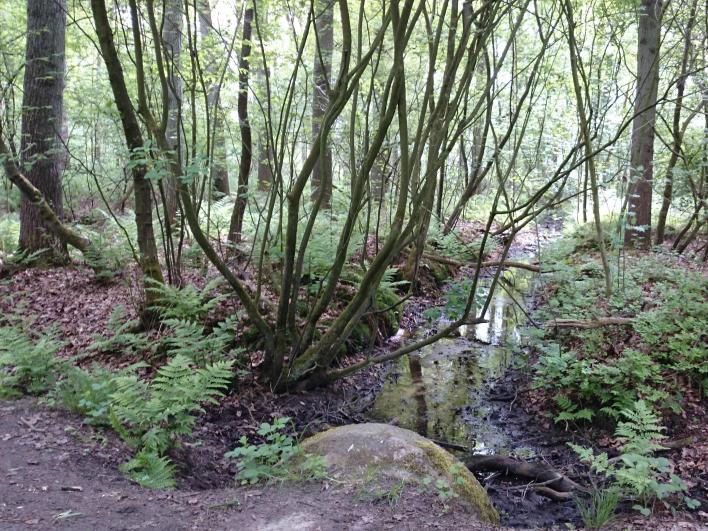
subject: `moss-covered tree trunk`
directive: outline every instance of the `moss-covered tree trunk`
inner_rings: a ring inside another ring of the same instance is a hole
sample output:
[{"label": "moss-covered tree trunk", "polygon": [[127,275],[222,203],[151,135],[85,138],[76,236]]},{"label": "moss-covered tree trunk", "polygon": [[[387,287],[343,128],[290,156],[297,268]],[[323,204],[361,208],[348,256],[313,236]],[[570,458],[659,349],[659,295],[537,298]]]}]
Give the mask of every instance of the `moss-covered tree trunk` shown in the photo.
[{"label": "moss-covered tree trunk", "polygon": [[[62,172],[65,164],[64,149],[61,139],[63,116],[63,103],[65,56],[66,0],[27,0],[27,34],[22,113],[21,160],[27,180],[37,189],[59,219],[63,216],[62,185]],[[30,253],[46,249],[44,258],[50,261],[61,262],[68,258],[66,244],[48,224],[35,203],[29,196],[23,195],[21,201],[19,247]]]}]

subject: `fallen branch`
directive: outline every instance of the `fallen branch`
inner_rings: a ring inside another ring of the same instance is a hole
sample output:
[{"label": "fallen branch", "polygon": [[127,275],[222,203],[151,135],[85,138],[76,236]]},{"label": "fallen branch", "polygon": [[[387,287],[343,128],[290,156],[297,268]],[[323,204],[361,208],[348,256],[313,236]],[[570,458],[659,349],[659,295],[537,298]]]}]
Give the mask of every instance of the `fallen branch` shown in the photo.
[{"label": "fallen branch", "polygon": [[550,320],[545,323],[545,328],[570,329],[568,328],[589,329],[593,329],[607,326],[620,325],[632,325],[634,321],[634,318],[614,317],[607,317],[603,318],[596,318],[587,320],[565,319],[556,319]]},{"label": "fallen branch", "polygon": [[[542,268],[537,264],[531,264],[523,262],[513,261],[485,261],[480,265],[484,268],[493,267],[511,267],[529,270],[530,271],[540,273]],[[424,253],[423,258],[440,263],[456,267],[461,267],[470,264],[450,258],[430,253]]]},{"label": "fallen branch", "polygon": [[562,502],[570,500],[574,496],[569,492],[563,492],[557,491],[548,487],[542,486],[531,486],[537,493],[546,497],[554,501]]},{"label": "fallen branch", "polygon": [[568,493],[574,490],[585,490],[584,488],[549,466],[542,463],[529,463],[516,459],[504,456],[492,455],[472,455],[463,460],[470,471],[474,472],[478,471],[499,472],[505,475],[518,476],[542,483],[543,487],[560,493]]}]

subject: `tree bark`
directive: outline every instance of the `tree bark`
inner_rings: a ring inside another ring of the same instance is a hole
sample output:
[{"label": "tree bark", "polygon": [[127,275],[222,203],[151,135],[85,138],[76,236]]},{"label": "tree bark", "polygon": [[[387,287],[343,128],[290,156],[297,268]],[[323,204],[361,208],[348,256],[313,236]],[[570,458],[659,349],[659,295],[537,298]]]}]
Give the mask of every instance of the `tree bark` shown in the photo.
[{"label": "tree bark", "polygon": [[691,36],[696,17],[697,5],[697,0],[693,1],[687,25],[680,74],[677,83],[677,94],[672,123],[672,143],[670,160],[667,167],[661,207],[657,222],[656,244],[659,245],[664,242],[666,221],[672,199],[673,189],[674,170],[680,157],[683,140],[683,131],[680,124],[686,80],[688,76],[687,72],[691,48],[692,47]]},{"label": "tree bark", "polygon": [[625,236],[625,244],[641,248],[649,248],[651,241],[651,227],[653,164],[656,110],[659,75],[660,28],[663,4],[663,0],[642,0],[639,16],[637,82],[630,161],[630,179],[628,192],[627,225]]},{"label": "tree bark", "polygon": [[[160,283],[164,282],[158,257],[153,227],[152,189],[149,182],[145,177],[148,168],[138,161],[144,157],[144,144],[141,130],[130,98],[110,26],[104,0],[90,0],[97,35],[117,108],[119,112],[127,146],[133,159],[131,166],[134,190],[136,226],[141,269],[145,278]],[[145,289],[145,305],[142,318],[144,324],[148,326],[154,317],[149,310],[155,301],[154,290]]]},{"label": "tree bark", "polygon": [[[165,136],[170,150],[174,150],[181,161],[181,144],[180,123],[182,92],[182,80],[179,74],[180,57],[182,45],[182,12],[180,0],[165,0],[164,20],[161,35],[168,80],[167,103],[167,120],[165,130]],[[177,177],[171,171],[164,177],[165,214],[172,223],[178,208],[177,195]]]},{"label": "tree bark", "polygon": [[[224,113],[221,101],[221,84],[218,78],[208,87],[207,103],[210,108],[213,124],[211,128],[213,145],[210,164],[210,170],[212,189],[217,197],[228,196],[230,192],[229,177],[226,161],[226,147],[224,127]],[[212,18],[209,0],[200,0],[198,5],[199,13],[199,28],[202,41],[208,37],[212,30]],[[213,77],[218,75],[216,68],[216,59],[215,54],[208,54],[206,69],[207,73]]]},{"label": "tree bark", "polygon": [[[62,187],[61,173],[64,165],[63,148],[59,138],[62,132],[65,53],[66,0],[55,0],[48,2],[41,0],[27,0],[27,34],[22,113],[21,159],[28,181],[35,187],[59,219],[63,216]],[[31,253],[44,249],[50,249],[48,260],[62,262],[68,258],[65,242],[55,234],[51,226],[39,210],[35,201],[24,193],[21,200],[19,247]]]},{"label": "tree bark", "polygon": [[9,149],[0,137],[0,154],[4,159],[5,174],[10,181],[17,186],[22,193],[25,200],[30,203],[42,220],[43,224],[55,239],[64,245],[68,244],[85,254],[91,247],[91,241],[63,223],[39,189],[19,170],[14,161]]},{"label": "tree bark", "polygon": [[[247,201],[249,176],[252,160],[252,141],[251,128],[248,116],[248,90],[250,67],[250,62],[252,27],[254,12],[253,7],[246,7],[243,22],[243,37],[241,53],[239,61],[239,83],[238,108],[239,124],[241,139],[241,155],[238,180],[237,196],[232,215],[228,240],[233,243],[239,243],[242,238],[243,223]],[[250,0],[245,0],[246,5],[250,5]]]},{"label": "tree bark", "polygon": [[[312,133],[313,141],[317,141],[324,116],[329,104],[331,87],[330,83],[332,67],[333,45],[333,0],[316,0],[315,6],[317,46],[315,51],[313,72],[314,80],[312,103]],[[324,148],[321,152],[312,172],[311,189],[311,199],[313,203],[322,191],[322,207],[331,209],[332,185],[332,155],[330,143],[326,141]]]},{"label": "tree bark", "polygon": [[[592,155],[594,151],[592,137],[586,111],[586,104],[584,100],[580,77],[585,81],[582,68],[578,61],[579,51],[575,37],[575,25],[572,12],[572,5],[569,0],[565,0],[565,10],[569,28],[568,32],[569,40],[571,70],[579,120],[587,162],[585,166],[586,172],[586,182],[589,175],[593,204],[593,213],[597,244],[600,252],[605,286],[605,294],[608,298],[612,293],[612,277],[606,249],[601,217],[599,199],[599,187],[595,159]],[[590,98],[586,88],[586,96],[589,103]],[[585,214],[585,197],[583,213]],[[589,86],[586,82],[584,86]]]}]

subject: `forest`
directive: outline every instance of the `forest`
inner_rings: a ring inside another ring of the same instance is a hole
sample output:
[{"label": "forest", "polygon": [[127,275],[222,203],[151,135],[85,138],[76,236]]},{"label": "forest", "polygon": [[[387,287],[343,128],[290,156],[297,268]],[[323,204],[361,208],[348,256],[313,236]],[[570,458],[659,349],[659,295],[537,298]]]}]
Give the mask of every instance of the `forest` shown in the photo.
[{"label": "forest", "polygon": [[708,525],[708,2],[684,0],[1,0],[0,13],[0,528],[316,530],[445,529],[706,529]]}]

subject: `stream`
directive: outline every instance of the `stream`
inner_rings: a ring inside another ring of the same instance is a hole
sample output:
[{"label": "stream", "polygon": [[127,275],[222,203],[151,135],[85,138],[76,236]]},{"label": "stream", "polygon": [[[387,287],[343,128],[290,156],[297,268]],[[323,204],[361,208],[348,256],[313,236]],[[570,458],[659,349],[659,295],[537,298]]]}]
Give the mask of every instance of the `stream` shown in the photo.
[{"label": "stream", "polygon": [[[487,323],[461,328],[456,336],[443,339],[397,360],[388,373],[382,389],[368,414],[371,420],[393,424],[415,431],[435,441],[463,446],[473,453],[507,455],[524,459],[540,459],[561,466],[569,461],[570,452],[565,444],[563,435],[557,437],[542,429],[536,419],[522,410],[518,403],[523,395],[517,395],[519,375],[518,366],[524,364],[523,330],[528,323],[526,312],[531,311],[533,292],[539,275],[523,269],[510,269],[501,274],[485,317]],[[554,502],[525,489],[500,478],[496,474],[478,475],[502,517],[502,525],[514,527],[545,526],[580,522],[575,502]],[[444,324],[432,322],[417,328],[412,339],[424,337]],[[522,251],[514,259],[528,260],[535,255],[535,245]],[[491,278],[480,278],[480,291],[484,300],[488,294]],[[550,240],[554,235],[544,234],[541,239]]]},{"label": "stream", "polygon": [[[515,455],[527,453],[512,443],[517,434],[507,432],[506,426],[500,425],[486,395],[490,392],[512,363],[521,339],[520,329],[527,319],[519,307],[524,307],[532,291],[533,273],[517,269],[505,272],[492,296],[490,305],[484,317],[489,322],[470,327],[461,327],[458,337],[446,338],[399,359],[390,372],[382,390],[369,413],[373,419],[410,429],[432,439],[461,445],[469,448],[475,453],[510,453],[513,447]],[[486,298],[489,288],[490,279],[481,279],[480,293]],[[423,336],[431,331],[424,326],[416,331],[416,336]]]}]

